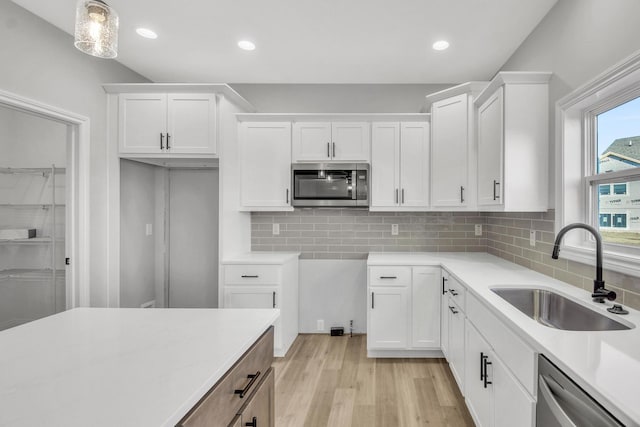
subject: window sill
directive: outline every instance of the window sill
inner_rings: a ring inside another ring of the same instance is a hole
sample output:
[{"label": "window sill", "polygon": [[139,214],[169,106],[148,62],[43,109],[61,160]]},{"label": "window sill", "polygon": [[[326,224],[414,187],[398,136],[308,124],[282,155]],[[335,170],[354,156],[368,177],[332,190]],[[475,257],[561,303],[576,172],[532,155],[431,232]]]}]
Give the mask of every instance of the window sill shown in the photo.
[{"label": "window sill", "polygon": [[[640,277],[640,259],[637,255],[616,253],[605,249],[603,256],[603,269],[636,277]],[[590,247],[566,246],[561,246],[560,257],[561,258],[585,264],[595,266],[596,254],[595,249]]]}]

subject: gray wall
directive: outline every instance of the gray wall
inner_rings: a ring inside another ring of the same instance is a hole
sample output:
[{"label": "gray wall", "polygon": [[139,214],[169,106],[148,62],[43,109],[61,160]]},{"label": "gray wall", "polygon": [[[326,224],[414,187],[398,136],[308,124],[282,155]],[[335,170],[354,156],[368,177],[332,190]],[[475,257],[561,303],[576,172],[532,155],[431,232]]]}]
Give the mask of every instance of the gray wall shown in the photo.
[{"label": "gray wall", "polygon": [[0,105],[0,154],[0,167],[29,168],[38,168],[49,167],[54,164],[58,167],[65,167],[67,160],[67,126],[58,122],[6,107]]},{"label": "gray wall", "polygon": [[8,0],[0,0],[0,51],[2,55],[2,65],[0,69],[0,90],[8,91],[89,117],[91,121],[90,206],[91,306],[105,306],[107,299],[107,266],[106,239],[107,225],[106,134],[106,97],[100,85],[115,82],[146,82],[145,78],[114,61],[94,58],[80,52],[74,47],[72,37],[16,5]]},{"label": "gray wall", "polygon": [[120,307],[137,307],[146,302],[156,299],[155,280],[156,244],[154,235],[147,236],[145,230],[146,224],[152,224],[154,234],[163,232],[161,228],[156,226],[156,167],[123,159],[120,164],[121,172],[121,233]]},{"label": "gray wall", "polygon": [[[502,71],[550,71],[554,73],[550,83],[549,111],[550,117],[550,141],[555,141],[555,104],[557,100],[584,84],[615,64],[640,49],[640,28],[637,23],[640,12],[640,0],[559,0],[542,21],[502,67]],[[555,207],[554,154],[553,148],[550,152],[550,205]]]},{"label": "gray wall", "polygon": [[231,84],[231,86],[254,105],[259,112],[270,113],[289,113],[293,112],[304,113],[407,113],[420,112],[427,94],[439,91],[451,86],[440,84]]}]

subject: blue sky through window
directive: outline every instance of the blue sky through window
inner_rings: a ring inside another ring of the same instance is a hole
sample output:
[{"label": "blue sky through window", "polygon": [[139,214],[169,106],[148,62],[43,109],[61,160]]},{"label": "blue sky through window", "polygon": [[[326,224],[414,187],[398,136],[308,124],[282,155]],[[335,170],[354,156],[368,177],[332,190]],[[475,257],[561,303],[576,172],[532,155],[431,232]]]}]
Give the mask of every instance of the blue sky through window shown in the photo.
[{"label": "blue sky through window", "polygon": [[610,146],[615,139],[636,136],[640,136],[640,97],[598,115],[597,120],[597,128],[598,156],[602,155],[605,149]]}]

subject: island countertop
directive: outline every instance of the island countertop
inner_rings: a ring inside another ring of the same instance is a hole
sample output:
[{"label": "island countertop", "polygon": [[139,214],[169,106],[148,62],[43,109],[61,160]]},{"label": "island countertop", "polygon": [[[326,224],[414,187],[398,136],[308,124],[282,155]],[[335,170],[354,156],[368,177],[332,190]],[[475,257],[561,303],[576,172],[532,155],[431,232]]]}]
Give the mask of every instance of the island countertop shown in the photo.
[{"label": "island countertop", "polygon": [[0,332],[0,425],[23,426],[174,426],[251,346],[279,316],[278,309],[132,309],[78,308]]}]

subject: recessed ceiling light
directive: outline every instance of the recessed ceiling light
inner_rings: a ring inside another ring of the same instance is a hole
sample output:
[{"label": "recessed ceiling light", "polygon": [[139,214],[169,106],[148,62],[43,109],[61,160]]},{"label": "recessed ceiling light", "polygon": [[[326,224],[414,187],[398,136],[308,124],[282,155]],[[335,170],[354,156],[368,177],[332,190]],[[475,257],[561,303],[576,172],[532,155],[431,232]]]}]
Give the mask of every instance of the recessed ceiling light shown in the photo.
[{"label": "recessed ceiling light", "polygon": [[439,51],[446,50],[449,46],[449,42],[448,42],[445,40],[438,40],[440,41],[436,41],[432,46],[433,49]]},{"label": "recessed ceiling light", "polygon": [[238,47],[242,49],[247,51],[251,51],[255,50],[256,47],[254,43],[250,41],[246,40],[242,40],[238,42]]},{"label": "recessed ceiling light", "polygon": [[152,39],[156,39],[158,36],[155,32],[149,29],[145,28],[137,28],[136,31],[137,34],[145,38]]}]

